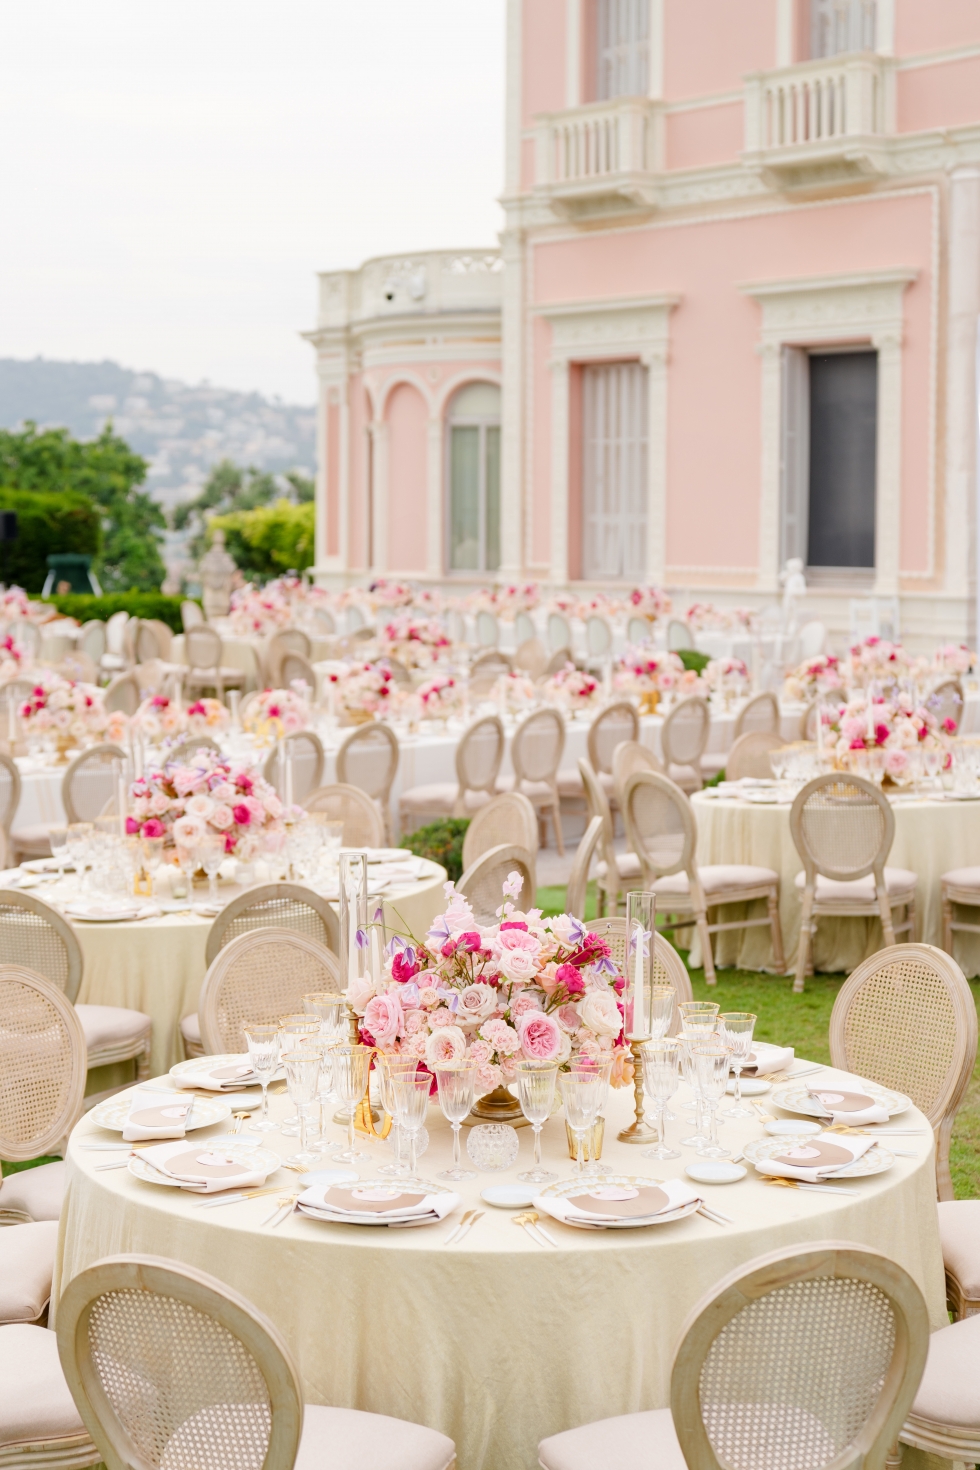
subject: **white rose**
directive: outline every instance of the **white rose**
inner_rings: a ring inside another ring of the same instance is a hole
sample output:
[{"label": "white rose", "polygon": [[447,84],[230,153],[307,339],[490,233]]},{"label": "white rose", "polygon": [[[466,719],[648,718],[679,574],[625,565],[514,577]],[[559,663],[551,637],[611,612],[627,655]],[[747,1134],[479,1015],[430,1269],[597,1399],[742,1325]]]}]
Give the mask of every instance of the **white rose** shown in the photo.
[{"label": "white rose", "polygon": [[198,794],[193,796],[187,801],[185,810],[188,815],[198,816],[206,820],[214,813],[215,805],[211,798],[203,794]]},{"label": "white rose", "polygon": [[425,1060],[428,1067],[432,1070],[441,1063],[456,1061],[465,1055],[466,1043],[463,1031],[457,1026],[439,1027],[430,1033],[425,1043]]},{"label": "white rose", "polygon": [[609,991],[589,991],[579,1005],[579,1014],[582,1024],[597,1036],[617,1036],[622,1029],[622,1019],[616,999]]},{"label": "white rose", "polygon": [[512,982],[527,982],[535,978],[538,968],[538,958],[526,950],[504,950],[500,955],[498,961],[499,968],[508,980]]},{"label": "white rose", "polygon": [[489,1019],[497,1007],[498,996],[493,987],[478,981],[460,992],[457,1019],[462,1024],[477,1024]]},{"label": "white rose", "polygon": [[572,930],[579,922],[570,915],[564,913],[548,918],[547,927],[555,938],[562,944],[568,946]]},{"label": "white rose", "polygon": [[374,997],[376,990],[373,980],[367,976],[356,976],[349,981],[346,997],[348,1002],[356,1014],[363,1016],[364,1012],[369,1001]]}]

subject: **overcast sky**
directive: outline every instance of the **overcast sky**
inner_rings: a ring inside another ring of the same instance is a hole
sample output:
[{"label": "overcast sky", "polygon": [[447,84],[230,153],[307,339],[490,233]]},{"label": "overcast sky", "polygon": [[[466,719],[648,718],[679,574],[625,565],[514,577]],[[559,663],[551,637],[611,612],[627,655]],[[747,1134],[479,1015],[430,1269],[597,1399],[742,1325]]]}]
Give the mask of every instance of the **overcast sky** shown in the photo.
[{"label": "overcast sky", "polygon": [[503,164],[503,0],[84,0],[0,0],[0,356],[119,361],[126,366],[309,402],[313,396],[312,350],[296,333],[314,324],[316,270],[354,266],[368,256],[415,249],[495,244]]}]

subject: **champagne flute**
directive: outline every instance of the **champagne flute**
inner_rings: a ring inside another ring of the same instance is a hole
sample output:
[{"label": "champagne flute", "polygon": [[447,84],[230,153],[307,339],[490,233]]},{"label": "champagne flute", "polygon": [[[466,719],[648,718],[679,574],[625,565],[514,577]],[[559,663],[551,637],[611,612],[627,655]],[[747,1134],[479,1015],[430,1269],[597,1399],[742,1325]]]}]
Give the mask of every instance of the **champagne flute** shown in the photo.
[{"label": "champagne flute", "polygon": [[724,1110],[724,1116],[734,1118],[747,1118],[753,1116],[752,1110],[742,1104],[740,1084],[741,1073],[750,1055],[756,1018],[756,1014],[743,1012],[720,1013],[719,1020],[722,1039],[729,1049],[731,1057],[731,1066],[735,1076],[734,1104]]},{"label": "champagne flute", "polygon": [[[332,992],[311,992],[302,997],[304,1013],[311,1017],[319,1017],[320,1027],[314,1042],[321,1056],[321,1068],[319,1090],[321,1113],[329,1105],[333,1089],[333,1066],[330,1052],[333,1046],[347,1038],[346,1003],[340,995]],[[324,1113],[321,1119],[321,1131],[325,1131],[326,1118]]]},{"label": "champagne flute", "polygon": [[268,1086],[279,1065],[279,1027],[273,1024],[245,1022],[242,1027],[246,1040],[250,1063],[262,1086],[262,1104],[259,1119],[249,1124],[251,1131],[270,1131],[278,1126],[268,1116]]},{"label": "champagne flute", "polygon": [[477,1178],[476,1171],[461,1168],[460,1149],[460,1132],[463,1121],[468,1115],[474,1103],[477,1067],[475,1062],[462,1060],[436,1065],[435,1071],[440,1105],[453,1130],[453,1164],[451,1168],[440,1172],[436,1177],[457,1182]]},{"label": "champagne flute", "polygon": [[534,1142],[534,1160],[532,1169],[517,1175],[522,1182],[541,1184],[557,1179],[557,1175],[543,1168],[541,1156],[541,1135],[544,1124],[551,1115],[554,1099],[558,1073],[557,1063],[553,1061],[523,1060],[518,1063],[517,1074],[518,1096],[522,1112],[532,1127]]},{"label": "champagne flute", "polygon": [[409,1178],[418,1182],[417,1168],[417,1141],[426,1116],[433,1078],[428,1071],[413,1072],[406,1070],[392,1073],[391,1082],[398,1119],[409,1141]]},{"label": "champagne flute", "polygon": [[698,1074],[700,1089],[709,1113],[709,1140],[698,1150],[701,1155],[708,1158],[729,1158],[731,1152],[719,1143],[717,1114],[720,1101],[726,1090],[730,1063],[730,1052],[726,1046],[709,1043],[695,1046],[694,1051],[696,1069]]},{"label": "champagne flute", "polygon": [[354,1122],[358,1106],[367,1091],[373,1047],[345,1044],[333,1047],[334,1085],[342,1107],[348,1111],[347,1146],[345,1150],[332,1156],[335,1161],[350,1163],[366,1160],[370,1156],[355,1147]]},{"label": "champagne flute", "polygon": [[584,1177],[584,1135],[594,1124],[601,1103],[601,1073],[597,1070],[592,1072],[578,1071],[561,1073],[560,1078],[561,1093],[569,1126],[572,1130],[576,1145],[577,1174]]},{"label": "champagne flute", "polygon": [[286,1073],[289,1096],[296,1105],[299,1118],[300,1150],[290,1158],[290,1162],[308,1165],[318,1161],[319,1153],[311,1148],[311,1128],[313,1107],[316,1097],[320,1071],[320,1054],[314,1050],[285,1051],[281,1057]]},{"label": "champagne flute", "polygon": [[225,856],[225,841],[223,836],[218,833],[207,832],[198,839],[195,850],[197,860],[206,873],[209,885],[208,904],[215,907],[219,904],[218,881],[218,873]]},{"label": "champagne flute", "polygon": [[665,1146],[665,1115],[667,1103],[676,1091],[679,1080],[679,1067],[682,1045],[676,1040],[664,1037],[641,1046],[641,1062],[643,1069],[643,1085],[646,1096],[654,1106],[657,1116],[658,1142],[656,1146],[643,1151],[643,1157],[661,1160],[668,1160],[680,1157],[678,1152]]}]

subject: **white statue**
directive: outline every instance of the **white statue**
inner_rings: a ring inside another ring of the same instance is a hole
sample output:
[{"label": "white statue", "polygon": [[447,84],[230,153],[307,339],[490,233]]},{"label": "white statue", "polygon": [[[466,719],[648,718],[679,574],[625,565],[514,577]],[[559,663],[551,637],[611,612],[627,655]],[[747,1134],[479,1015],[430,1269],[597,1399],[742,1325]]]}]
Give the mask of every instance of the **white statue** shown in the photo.
[{"label": "white statue", "polygon": [[230,608],[230,596],[237,566],[225,548],[225,535],[221,529],[215,529],[211,546],[199,563],[205,617],[209,623],[216,618],[226,616]]},{"label": "white statue", "polygon": [[783,632],[788,636],[793,636],[796,631],[798,608],[800,603],[807,593],[807,586],[804,573],[804,564],[801,558],[793,557],[787,560],[779,579],[783,587],[782,616]]}]

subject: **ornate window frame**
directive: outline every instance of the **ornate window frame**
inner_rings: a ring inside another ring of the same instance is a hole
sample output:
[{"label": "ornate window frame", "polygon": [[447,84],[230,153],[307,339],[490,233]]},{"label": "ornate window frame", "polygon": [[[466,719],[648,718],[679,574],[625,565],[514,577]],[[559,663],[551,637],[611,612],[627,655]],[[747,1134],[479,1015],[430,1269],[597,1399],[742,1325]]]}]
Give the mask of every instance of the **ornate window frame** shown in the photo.
[{"label": "ornate window frame", "polygon": [[905,290],[917,279],[919,269],[909,267],[821,277],[751,283],[738,288],[760,305],[762,317],[759,351],[762,359],[761,421],[761,482],[758,578],[760,589],[771,594],[778,590],[781,504],[781,434],[783,417],[781,357],[783,346],[809,347],[868,344],[878,351],[878,408],[876,458],[875,596],[896,596],[899,590],[900,554],[903,300]]}]

